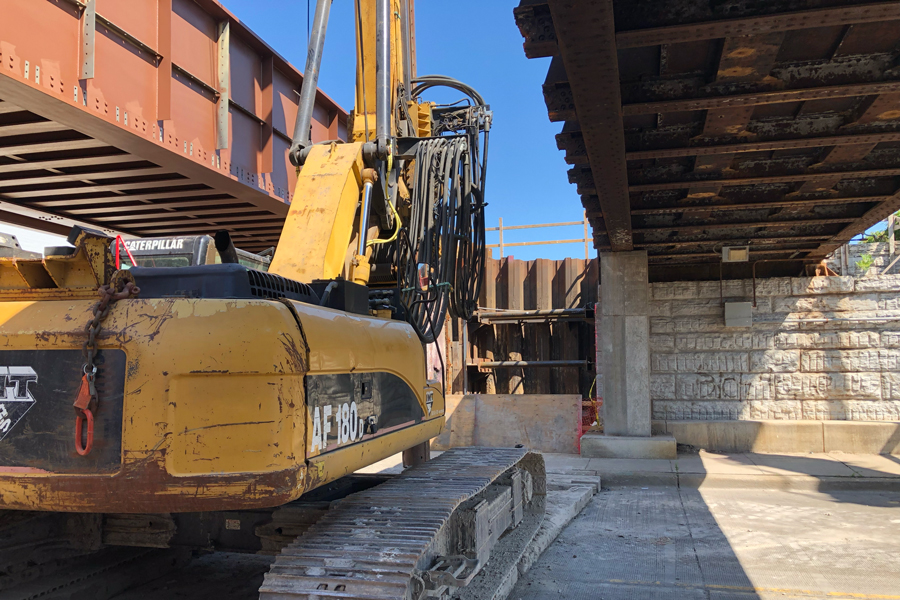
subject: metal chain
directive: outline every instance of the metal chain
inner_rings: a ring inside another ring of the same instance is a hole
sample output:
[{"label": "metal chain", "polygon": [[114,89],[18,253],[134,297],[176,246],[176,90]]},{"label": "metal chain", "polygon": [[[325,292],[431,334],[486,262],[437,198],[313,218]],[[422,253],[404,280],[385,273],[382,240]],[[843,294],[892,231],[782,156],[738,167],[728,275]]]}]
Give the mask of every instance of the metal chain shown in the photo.
[{"label": "metal chain", "polygon": [[[137,295],[140,290],[125,271],[117,271],[113,276],[111,285],[103,285],[98,290],[100,298],[92,308],[92,318],[84,328],[87,338],[83,344],[82,349],[84,360],[82,382],[74,404],[76,416],[75,439],[77,453],[82,456],[89,454],[92,447],[94,414],[97,410],[99,401],[95,384],[97,368],[94,362],[98,351],[98,343],[97,339],[103,323],[110,311],[112,305],[115,301]],[[86,425],[86,431],[82,431]]]},{"label": "metal chain", "polygon": [[97,337],[104,321],[108,315],[112,305],[116,300],[125,299],[138,294],[140,290],[130,281],[126,281],[119,291],[115,291],[110,285],[101,286],[98,290],[100,298],[92,308],[93,319],[83,328],[88,335],[83,345],[82,350],[85,362],[83,368],[85,375],[90,371],[96,371],[94,361],[97,351]]}]

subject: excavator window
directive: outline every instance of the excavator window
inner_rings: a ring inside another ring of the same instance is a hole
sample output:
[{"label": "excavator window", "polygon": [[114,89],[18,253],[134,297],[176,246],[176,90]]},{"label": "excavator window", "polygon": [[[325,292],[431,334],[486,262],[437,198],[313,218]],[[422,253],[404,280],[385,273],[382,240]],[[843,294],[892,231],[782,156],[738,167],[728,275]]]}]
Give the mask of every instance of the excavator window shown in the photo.
[{"label": "excavator window", "polygon": [[[141,256],[135,256],[136,266],[143,267],[184,267],[191,266],[192,258],[190,255],[145,255]],[[123,268],[130,268],[127,262],[122,263]]]}]

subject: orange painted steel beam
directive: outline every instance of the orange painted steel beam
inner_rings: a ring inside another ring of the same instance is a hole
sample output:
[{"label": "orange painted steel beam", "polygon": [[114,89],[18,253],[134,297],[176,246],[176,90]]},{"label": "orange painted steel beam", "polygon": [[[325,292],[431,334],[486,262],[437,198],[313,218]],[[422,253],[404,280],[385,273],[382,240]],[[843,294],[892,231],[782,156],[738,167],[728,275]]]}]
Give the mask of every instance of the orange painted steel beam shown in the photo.
[{"label": "orange painted steel beam", "polygon": [[[303,75],[215,0],[37,0],[7,3],[0,24],[0,200],[5,211],[32,217],[37,210],[55,224],[77,222],[104,228],[102,218],[109,203],[143,202],[150,211],[158,201],[160,221],[192,215],[191,190],[196,190],[198,199],[221,193],[223,205],[247,205],[247,214],[269,213],[278,223],[286,216],[297,174],[287,157]],[[319,90],[312,128],[313,141],[347,137],[347,112]],[[176,208],[164,199],[174,186],[186,192]],[[221,229],[234,228],[234,212],[221,222]],[[271,222],[257,229],[261,239],[268,239]],[[253,227],[241,229],[249,244],[254,234]],[[202,222],[219,225],[215,218],[205,214]]]}]

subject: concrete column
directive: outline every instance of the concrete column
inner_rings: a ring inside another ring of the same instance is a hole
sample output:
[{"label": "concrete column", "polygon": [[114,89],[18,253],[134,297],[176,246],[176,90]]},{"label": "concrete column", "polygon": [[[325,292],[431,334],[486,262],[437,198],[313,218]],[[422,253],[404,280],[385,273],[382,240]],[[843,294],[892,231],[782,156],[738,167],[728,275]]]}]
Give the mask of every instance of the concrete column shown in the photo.
[{"label": "concrete column", "polygon": [[598,351],[603,393],[603,434],[587,433],[581,439],[581,455],[585,457],[610,458],[676,458],[675,438],[669,435],[651,436],[650,365],[649,331],[650,299],[647,253],[643,251],[600,253],[601,299],[599,304],[598,329]]},{"label": "concrete column", "polygon": [[603,375],[603,403],[604,431],[606,435],[639,437],[651,435],[649,322],[649,305],[648,260],[646,251],[600,253],[602,295],[600,318],[601,368]]}]

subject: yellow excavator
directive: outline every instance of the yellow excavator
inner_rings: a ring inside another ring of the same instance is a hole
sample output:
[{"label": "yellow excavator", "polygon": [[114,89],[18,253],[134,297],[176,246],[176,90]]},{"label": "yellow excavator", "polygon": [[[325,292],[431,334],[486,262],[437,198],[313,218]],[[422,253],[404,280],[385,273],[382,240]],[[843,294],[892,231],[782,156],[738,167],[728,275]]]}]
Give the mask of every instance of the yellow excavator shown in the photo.
[{"label": "yellow excavator", "polygon": [[[484,267],[484,197],[490,108],[475,90],[449,77],[416,76],[412,0],[356,0],[357,90],[349,140],[311,144],[310,125],[331,0],[317,0],[290,159],[300,171],[293,201],[268,273],[242,266],[227,232],[216,232],[215,243],[223,264],[116,269],[118,248],[100,232],[75,227],[66,247],[48,249],[43,259],[0,258],[0,569],[0,598],[80,597],[65,591],[136,557],[121,548],[176,548],[278,553],[259,592],[264,599],[483,597],[492,549],[523,539],[510,531],[535,530],[542,518],[546,488],[542,457],[523,449],[455,449],[429,461],[428,443],[445,425],[442,367],[433,370],[426,359],[447,317],[469,319],[475,310]],[[407,468],[396,477],[354,477],[353,472],[402,451]],[[463,102],[440,106],[423,98],[436,86],[462,93]],[[88,598],[107,597],[94,588]]]}]

